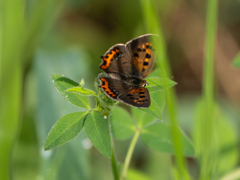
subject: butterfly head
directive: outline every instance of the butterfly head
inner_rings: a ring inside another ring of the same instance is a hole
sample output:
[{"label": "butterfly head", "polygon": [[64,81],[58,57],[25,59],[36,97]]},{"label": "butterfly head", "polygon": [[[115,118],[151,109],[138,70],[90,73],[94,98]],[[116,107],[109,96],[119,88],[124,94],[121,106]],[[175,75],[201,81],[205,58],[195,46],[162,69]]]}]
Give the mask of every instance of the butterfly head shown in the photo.
[{"label": "butterfly head", "polygon": [[143,83],[143,87],[147,86],[148,84],[146,80],[144,78]]}]

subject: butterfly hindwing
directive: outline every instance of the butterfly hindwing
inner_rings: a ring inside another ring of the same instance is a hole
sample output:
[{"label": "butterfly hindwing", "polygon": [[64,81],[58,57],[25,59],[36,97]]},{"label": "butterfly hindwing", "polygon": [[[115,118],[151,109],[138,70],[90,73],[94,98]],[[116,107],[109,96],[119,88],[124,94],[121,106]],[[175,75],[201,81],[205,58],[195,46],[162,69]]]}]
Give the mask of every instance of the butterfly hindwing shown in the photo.
[{"label": "butterfly hindwing", "polygon": [[101,56],[102,60],[102,62],[99,67],[101,69],[107,73],[114,73],[127,75],[131,75],[132,71],[132,66],[133,66],[130,54],[126,49],[125,45],[123,44],[117,44],[109,49],[104,55],[105,56]]},{"label": "butterfly hindwing", "polygon": [[154,43],[152,42],[153,38],[158,38],[158,36],[149,34],[148,35],[144,35],[134,39],[130,41],[126,44],[126,47],[130,53],[133,65],[133,67],[132,74],[135,76],[141,76],[144,78],[148,76],[152,69],[154,65],[155,59],[156,59],[154,51]]},{"label": "butterfly hindwing", "polygon": [[147,88],[141,87],[132,87],[132,88],[119,95],[118,98],[121,101],[132,106],[144,108],[148,108],[149,107],[151,102],[149,92]]},{"label": "butterfly hindwing", "polygon": [[122,81],[118,80],[108,77],[100,77],[99,80],[100,80],[100,84],[99,87],[104,91],[106,95],[115,100],[118,100],[118,96],[126,91],[131,88],[130,86]]}]

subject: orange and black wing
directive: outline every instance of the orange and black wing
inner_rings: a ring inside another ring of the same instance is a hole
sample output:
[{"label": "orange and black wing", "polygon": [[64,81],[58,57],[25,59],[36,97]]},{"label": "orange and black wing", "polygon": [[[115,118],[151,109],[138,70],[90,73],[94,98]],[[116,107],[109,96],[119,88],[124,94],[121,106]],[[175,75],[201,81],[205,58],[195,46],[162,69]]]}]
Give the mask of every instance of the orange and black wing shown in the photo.
[{"label": "orange and black wing", "polygon": [[127,104],[135,107],[144,108],[148,108],[150,106],[151,102],[150,96],[149,92],[147,88],[143,88],[133,87],[132,88],[119,95],[117,98],[121,101]]},{"label": "orange and black wing", "polygon": [[118,96],[131,88],[129,85],[121,81],[107,77],[100,77],[99,80],[100,80],[100,84],[99,86],[107,96],[115,100],[118,100]]},{"label": "orange and black wing", "polygon": [[155,52],[154,54],[154,49],[155,47],[153,43],[158,41],[158,37],[157,35],[147,34],[133,39],[126,44],[126,48],[129,53],[130,53],[133,65],[132,74],[135,76],[141,76],[144,78],[148,76],[152,69],[153,68],[156,57]]},{"label": "orange and black wing", "polygon": [[109,74],[111,77],[111,74],[116,74],[131,75],[132,73],[133,65],[130,53],[127,50],[124,44],[117,44],[112,47],[102,56],[101,55],[102,61],[102,62],[99,67],[101,69],[105,72]]}]

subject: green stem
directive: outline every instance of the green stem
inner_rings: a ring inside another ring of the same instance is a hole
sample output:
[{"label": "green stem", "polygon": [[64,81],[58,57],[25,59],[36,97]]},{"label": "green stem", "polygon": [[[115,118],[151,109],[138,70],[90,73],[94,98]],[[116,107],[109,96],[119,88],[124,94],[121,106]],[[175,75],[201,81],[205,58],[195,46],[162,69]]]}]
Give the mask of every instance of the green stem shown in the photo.
[{"label": "green stem", "polygon": [[[110,122],[110,118],[108,118],[109,126],[110,133],[111,143],[111,152],[112,150],[111,159],[111,163],[113,175],[114,176],[114,180],[119,180],[119,176],[118,169],[116,161],[114,149],[113,146],[114,148],[113,144],[114,145],[112,132]],[[110,110],[107,114],[107,117],[111,116],[110,115]]]},{"label": "green stem", "polygon": [[[141,2],[143,13],[145,19],[147,30],[151,33],[157,34],[159,37],[159,42],[153,42],[156,46],[157,51],[158,55],[158,64],[162,72],[162,76],[165,78],[171,77],[172,75],[170,65],[167,56],[166,47],[163,33],[161,27],[160,21],[159,21],[155,7],[154,2],[150,0],[149,1],[143,0]],[[187,172],[186,164],[183,155],[182,145],[177,126],[178,122],[176,96],[173,88],[172,88],[165,91],[166,93],[166,99],[167,103],[166,104],[171,124],[171,132],[173,139],[176,157],[177,168],[178,172],[182,179],[188,180],[190,178]]]},{"label": "green stem", "polygon": [[112,145],[112,148],[110,149],[112,149],[111,162],[112,169],[114,177],[114,180],[119,180],[119,177],[118,170],[116,162],[114,150]]},{"label": "green stem", "polygon": [[21,53],[23,37],[24,33],[23,29],[24,25],[24,10],[25,4],[23,0],[2,0],[0,3],[0,70],[0,135],[0,147],[1,151],[0,156],[0,179],[8,180],[11,179],[11,173],[13,150],[21,125],[21,116],[22,88],[22,81],[23,75]]},{"label": "green stem", "polygon": [[120,180],[124,180],[126,176],[127,172],[130,162],[133,152],[134,149],[136,145],[138,138],[140,134],[140,130],[136,130],[136,131],[133,137],[128,150],[126,158],[124,163],[122,172]]},{"label": "green stem", "polygon": [[204,72],[203,85],[204,83],[203,92],[203,97],[205,109],[204,110],[204,114],[202,122],[202,128],[201,132],[203,136],[203,143],[202,148],[203,156],[201,160],[201,169],[200,178],[205,180],[210,179],[210,176],[213,164],[211,150],[214,145],[213,133],[214,127],[213,128],[214,112],[213,114],[214,108],[214,54],[216,34],[217,22],[217,10],[218,4],[217,0],[208,0],[207,9],[206,35],[205,40],[205,47],[204,68]]}]

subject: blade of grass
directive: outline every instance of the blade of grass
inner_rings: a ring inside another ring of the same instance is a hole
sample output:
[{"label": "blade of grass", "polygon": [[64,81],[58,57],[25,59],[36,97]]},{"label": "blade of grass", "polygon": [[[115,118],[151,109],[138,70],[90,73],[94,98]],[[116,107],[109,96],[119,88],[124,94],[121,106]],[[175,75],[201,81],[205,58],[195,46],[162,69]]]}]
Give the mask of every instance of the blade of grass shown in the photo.
[{"label": "blade of grass", "polygon": [[[158,61],[157,61],[160,68],[163,73],[163,78],[167,78],[171,77],[171,72],[169,62],[166,53],[166,47],[164,37],[162,31],[161,26],[157,17],[156,9],[154,7],[153,1],[149,0],[150,1],[141,0],[141,3],[143,14],[148,32],[151,33],[157,34],[159,37],[159,42],[153,42],[155,43],[158,55]],[[185,159],[183,157],[182,149],[182,145],[179,137],[180,137],[178,133],[177,126],[178,119],[176,107],[176,96],[173,88],[171,88],[164,91],[166,92],[167,108],[171,123],[171,131],[175,148],[178,173],[180,174],[181,178],[186,179],[186,180],[190,179],[186,169]]]},{"label": "blade of grass", "polygon": [[23,27],[24,9],[24,0],[2,0],[0,4],[0,147],[1,151],[0,156],[0,179],[6,180],[10,179],[10,163],[12,152],[13,147],[20,127],[20,114],[21,106],[22,84],[22,70],[20,54],[21,54],[22,42]]},{"label": "blade of grass", "polygon": [[217,0],[208,0],[207,7],[207,20],[206,24],[205,47],[204,65],[203,90],[203,98],[205,106],[202,122],[201,130],[203,138],[202,147],[203,147],[202,152],[201,166],[200,179],[206,180],[211,178],[210,174],[213,167],[213,159],[211,156],[211,150],[214,145],[213,126],[214,117],[214,113],[212,113],[214,109],[214,53],[216,36],[217,20],[217,10],[218,4]]}]

